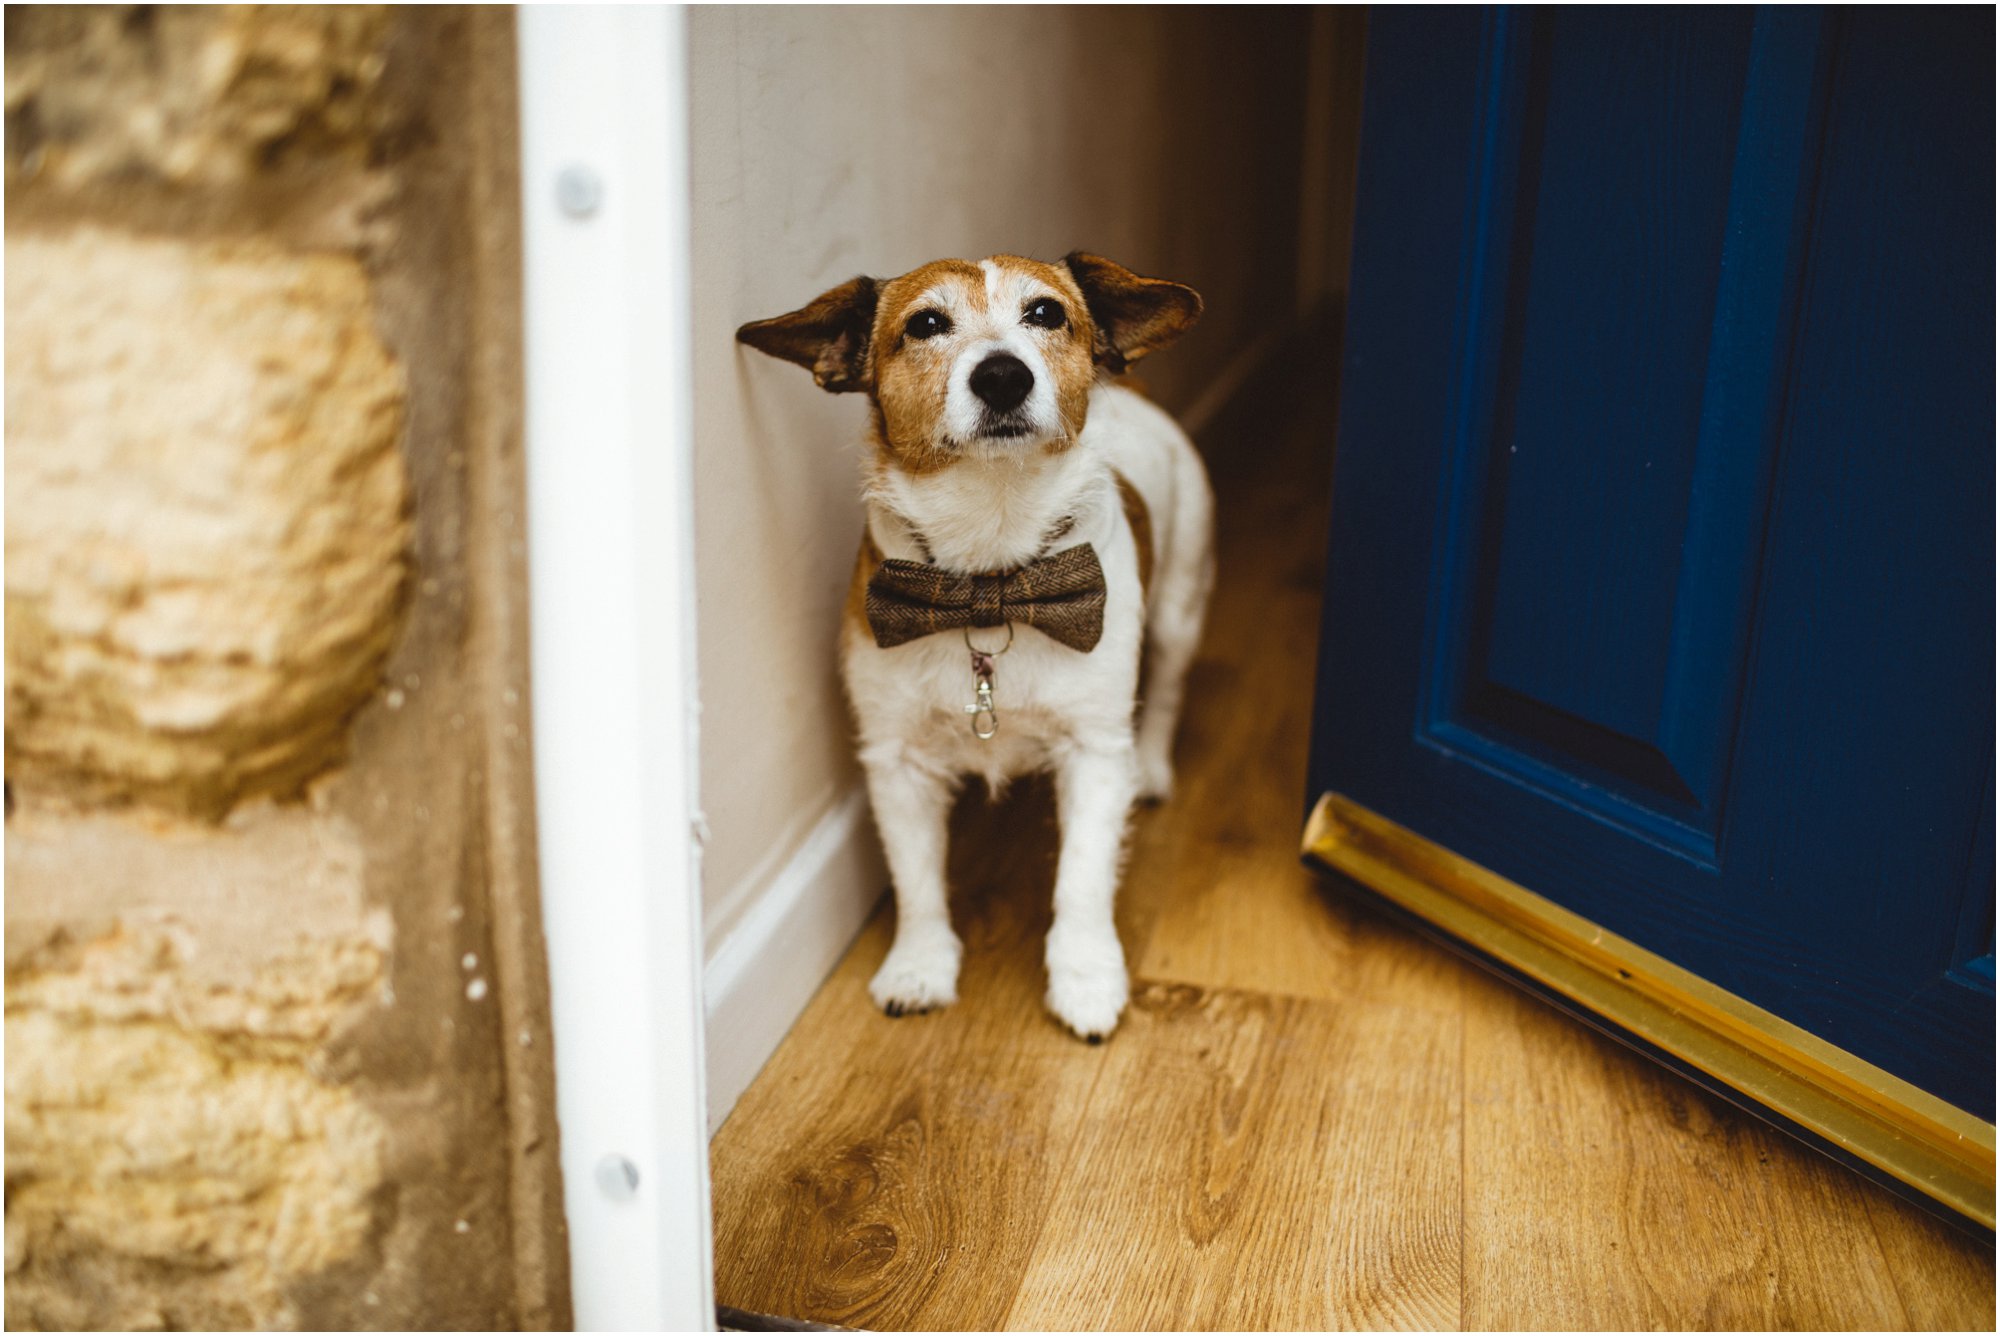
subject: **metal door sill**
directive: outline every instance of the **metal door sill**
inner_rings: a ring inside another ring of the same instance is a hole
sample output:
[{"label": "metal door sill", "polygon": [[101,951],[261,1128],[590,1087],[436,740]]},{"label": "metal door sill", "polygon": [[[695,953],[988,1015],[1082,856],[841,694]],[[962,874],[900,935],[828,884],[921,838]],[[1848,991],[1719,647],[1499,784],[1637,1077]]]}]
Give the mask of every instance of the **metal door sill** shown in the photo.
[{"label": "metal door sill", "polygon": [[1306,825],[1302,853],[1355,881],[1571,1009],[1602,1019],[1632,1041],[1747,1108],[1776,1115],[1773,1120],[1892,1186],[1900,1184],[1991,1232],[1995,1222],[1995,1125],[1948,1103],[1344,797],[1330,792],[1321,796]]}]

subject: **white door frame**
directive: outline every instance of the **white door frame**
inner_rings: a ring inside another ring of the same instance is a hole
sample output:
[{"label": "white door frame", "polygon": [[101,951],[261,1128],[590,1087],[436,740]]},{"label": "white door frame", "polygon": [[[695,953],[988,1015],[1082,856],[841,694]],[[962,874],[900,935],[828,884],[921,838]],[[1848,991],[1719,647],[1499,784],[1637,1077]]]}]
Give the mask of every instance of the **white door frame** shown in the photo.
[{"label": "white door frame", "polygon": [[524,224],[525,421],[535,779],[541,891],[551,980],[558,1116],[575,1320],[579,1329],[712,1329],[715,1321],[704,1080],[693,595],[690,226],[686,20],[681,7],[524,7],[518,17]]}]

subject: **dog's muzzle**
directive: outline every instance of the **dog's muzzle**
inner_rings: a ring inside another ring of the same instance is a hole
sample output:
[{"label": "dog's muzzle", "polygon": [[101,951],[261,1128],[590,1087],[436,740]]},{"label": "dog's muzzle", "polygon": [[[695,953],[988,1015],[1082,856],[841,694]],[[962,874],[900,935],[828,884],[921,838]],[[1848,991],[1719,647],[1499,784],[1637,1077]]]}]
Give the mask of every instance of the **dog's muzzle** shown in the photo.
[{"label": "dog's muzzle", "polygon": [[971,373],[968,383],[971,390],[994,414],[1010,414],[1025,401],[1034,386],[1034,375],[1028,366],[1018,358],[1006,353],[997,353],[983,360]]}]

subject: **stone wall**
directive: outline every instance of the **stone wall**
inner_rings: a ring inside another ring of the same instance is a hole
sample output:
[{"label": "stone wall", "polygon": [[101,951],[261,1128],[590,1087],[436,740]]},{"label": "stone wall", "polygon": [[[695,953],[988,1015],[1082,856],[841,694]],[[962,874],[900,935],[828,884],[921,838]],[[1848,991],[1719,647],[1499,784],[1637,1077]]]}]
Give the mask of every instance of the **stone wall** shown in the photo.
[{"label": "stone wall", "polygon": [[6,15],[6,1320],[12,1327],[544,1327],[568,1321],[545,982],[532,868],[519,442],[518,190],[511,15],[462,9],[10,7]]}]

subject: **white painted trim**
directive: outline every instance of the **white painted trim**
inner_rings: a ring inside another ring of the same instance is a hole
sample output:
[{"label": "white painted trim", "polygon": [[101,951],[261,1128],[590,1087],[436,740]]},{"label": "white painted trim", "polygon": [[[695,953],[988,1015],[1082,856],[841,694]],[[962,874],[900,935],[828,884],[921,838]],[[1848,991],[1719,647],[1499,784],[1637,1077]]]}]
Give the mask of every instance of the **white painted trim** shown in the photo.
[{"label": "white painted trim", "polygon": [[[525,8],[518,15],[522,139],[527,491],[535,775],[541,889],[551,980],[558,1112],[575,1322],[580,1329],[712,1329],[715,1320],[705,1111],[693,614],[690,211],[685,14],[678,8]],[[594,205],[566,210],[557,203],[557,179],[573,170],[600,187]],[[617,1171],[622,1159],[638,1171],[635,1187]]]},{"label": "white painted trim", "polygon": [[888,883],[864,788],[858,784],[831,807],[751,901],[739,921],[711,954],[707,968],[709,1130],[717,1130],[857,935]]}]

